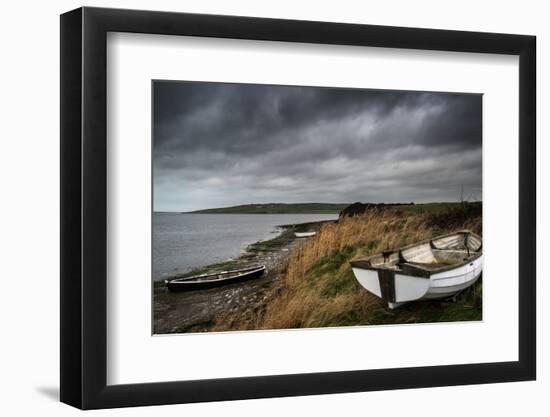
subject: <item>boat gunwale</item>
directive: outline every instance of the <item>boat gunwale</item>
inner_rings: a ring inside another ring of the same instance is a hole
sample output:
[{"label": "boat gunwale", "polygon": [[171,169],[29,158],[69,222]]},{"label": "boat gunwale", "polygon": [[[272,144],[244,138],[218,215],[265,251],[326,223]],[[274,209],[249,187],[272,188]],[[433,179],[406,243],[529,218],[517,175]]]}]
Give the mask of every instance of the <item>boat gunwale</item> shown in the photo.
[{"label": "boat gunwale", "polygon": [[[372,255],[367,258],[350,261],[352,268],[357,268],[367,270],[382,271],[391,271],[397,274],[425,278],[429,279],[433,275],[443,272],[449,271],[466,265],[476,260],[482,256],[482,245],[472,256],[459,263],[443,266],[438,268],[428,269],[423,268],[417,264],[414,265],[408,264],[409,268],[406,273],[402,270],[393,269],[385,267],[374,266],[369,262],[373,259],[382,255],[382,251]],[[419,245],[428,244],[435,240],[459,234],[470,234],[482,241],[481,237],[475,233],[467,229],[463,229],[454,232],[427,239],[401,247],[391,251],[391,253],[397,253],[403,250],[409,249]]]},{"label": "boat gunwale", "polygon": [[[231,278],[236,278],[262,270],[267,270],[265,265],[258,266],[227,271],[221,271],[203,274],[186,277],[167,279],[165,281],[166,284],[172,283],[172,284],[176,283],[183,284],[189,283],[218,282],[233,279]],[[205,278],[212,276],[216,276],[226,274],[237,273],[239,272],[243,272],[243,274],[234,276],[225,277],[209,280],[203,280],[201,279]],[[198,280],[199,278],[202,280]]]}]

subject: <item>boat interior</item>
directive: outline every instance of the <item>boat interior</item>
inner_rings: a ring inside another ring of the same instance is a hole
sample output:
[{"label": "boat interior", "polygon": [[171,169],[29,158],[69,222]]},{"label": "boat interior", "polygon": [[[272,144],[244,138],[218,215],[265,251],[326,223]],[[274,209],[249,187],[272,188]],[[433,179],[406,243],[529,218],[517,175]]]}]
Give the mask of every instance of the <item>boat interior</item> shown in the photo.
[{"label": "boat interior", "polygon": [[370,265],[375,268],[388,269],[398,271],[416,270],[431,271],[468,262],[468,261],[477,257],[481,251],[482,245],[480,237],[473,233],[468,231],[461,231],[404,247],[398,250],[388,250],[369,258]]}]

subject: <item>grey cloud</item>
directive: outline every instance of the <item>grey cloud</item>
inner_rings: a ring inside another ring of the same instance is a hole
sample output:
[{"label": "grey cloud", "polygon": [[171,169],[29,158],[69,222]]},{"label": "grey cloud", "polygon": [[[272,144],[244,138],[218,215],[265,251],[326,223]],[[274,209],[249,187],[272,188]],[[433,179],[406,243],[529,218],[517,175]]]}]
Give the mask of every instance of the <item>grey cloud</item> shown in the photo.
[{"label": "grey cloud", "polygon": [[479,198],[481,194],[481,95],[305,87],[190,82],[154,81],[154,166],[155,210],[176,211],[254,202],[347,201],[439,201],[456,199],[462,184]]}]

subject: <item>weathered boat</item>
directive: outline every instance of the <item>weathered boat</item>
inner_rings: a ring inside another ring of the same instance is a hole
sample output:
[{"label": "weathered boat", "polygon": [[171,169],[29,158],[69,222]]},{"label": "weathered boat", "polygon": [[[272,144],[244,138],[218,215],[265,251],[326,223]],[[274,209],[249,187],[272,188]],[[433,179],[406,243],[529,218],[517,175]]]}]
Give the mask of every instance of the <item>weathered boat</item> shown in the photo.
[{"label": "weathered boat", "polygon": [[295,237],[300,238],[304,238],[311,237],[316,235],[316,232],[314,231],[310,232],[295,232]]},{"label": "weathered boat", "polygon": [[352,261],[351,265],[356,278],[361,285],[370,292],[388,302],[389,307],[393,309],[403,303],[418,300],[443,298],[451,296],[474,284],[481,275],[483,267],[482,241],[480,236],[468,230],[464,230],[441,236],[406,246],[396,250],[387,250],[363,260]]},{"label": "weathered boat", "polygon": [[247,281],[252,279],[261,277],[265,273],[266,269],[265,265],[251,267],[237,270],[217,272],[167,280],[165,280],[165,285],[169,290],[174,292],[207,289],[234,283]]}]

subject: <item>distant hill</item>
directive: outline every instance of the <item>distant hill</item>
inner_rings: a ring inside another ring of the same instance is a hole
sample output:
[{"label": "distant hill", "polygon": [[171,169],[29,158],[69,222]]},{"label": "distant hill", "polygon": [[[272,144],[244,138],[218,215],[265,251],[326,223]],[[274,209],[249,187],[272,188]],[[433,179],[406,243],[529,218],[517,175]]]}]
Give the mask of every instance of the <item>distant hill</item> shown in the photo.
[{"label": "distant hill", "polygon": [[[440,213],[458,207],[463,207],[465,203],[470,207],[481,207],[481,202],[478,201],[474,202],[448,202],[426,203],[389,203],[385,204],[365,203],[366,204],[356,203],[352,204],[348,203],[273,203],[251,204],[242,205],[227,207],[206,209],[189,212],[190,213],[231,214],[334,214],[338,214],[345,209],[349,211],[355,208],[355,206],[380,206],[395,207],[406,212],[419,213],[423,212]],[[354,210],[358,213],[365,210]]]},{"label": "distant hill", "polygon": [[190,212],[190,213],[215,214],[297,214],[301,213],[314,214],[337,214],[350,204],[348,203],[268,203],[264,204],[250,204],[219,208],[204,209]]}]

